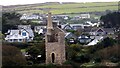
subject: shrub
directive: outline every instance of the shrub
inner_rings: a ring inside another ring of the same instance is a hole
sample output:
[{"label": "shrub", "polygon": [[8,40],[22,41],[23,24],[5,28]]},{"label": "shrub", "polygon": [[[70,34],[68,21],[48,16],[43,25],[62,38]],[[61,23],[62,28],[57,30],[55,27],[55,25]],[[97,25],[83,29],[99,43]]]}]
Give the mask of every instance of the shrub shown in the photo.
[{"label": "shrub", "polygon": [[111,62],[116,63],[120,61],[119,57],[113,56],[110,57]]},{"label": "shrub", "polygon": [[46,67],[47,68],[56,68],[56,65],[49,63],[51,64],[47,64]]},{"label": "shrub", "polygon": [[21,54],[20,50],[16,47],[7,45],[3,45],[2,48],[2,65],[5,66],[14,66],[18,65],[18,66],[22,65],[26,65],[26,61],[24,56]]},{"label": "shrub", "polygon": [[90,56],[87,54],[82,54],[84,55],[76,56],[74,59],[74,61],[82,63],[89,62],[90,60]]},{"label": "shrub", "polygon": [[93,59],[95,62],[101,62],[102,58],[101,57],[97,57]]},{"label": "shrub", "polygon": [[63,63],[65,65],[69,65],[70,64],[71,66],[72,63],[73,62],[68,60]]}]

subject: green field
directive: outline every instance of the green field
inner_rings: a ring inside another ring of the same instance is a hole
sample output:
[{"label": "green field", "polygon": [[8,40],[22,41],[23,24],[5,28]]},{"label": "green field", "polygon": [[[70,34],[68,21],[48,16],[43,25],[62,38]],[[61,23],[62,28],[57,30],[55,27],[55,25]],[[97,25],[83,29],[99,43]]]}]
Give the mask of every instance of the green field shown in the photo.
[{"label": "green field", "polygon": [[[47,12],[50,8],[50,11],[54,14],[70,13],[74,13],[87,12],[103,11],[110,10],[118,10],[118,2],[91,2],[93,3],[87,2],[89,3],[80,3],[66,4],[47,4],[39,6],[40,5],[34,6],[30,6],[30,5],[19,7],[15,7],[14,10],[17,10],[17,12],[22,13],[46,13],[46,10]],[[23,10],[21,11],[18,10]]]},{"label": "green field", "polygon": [[38,6],[35,8],[66,8],[64,9],[69,8],[83,7],[94,6],[104,6],[113,5],[117,5],[119,3],[115,2],[109,2],[97,3],[93,3],[87,2],[89,3],[82,3],[68,4],[60,4],[52,5]]}]

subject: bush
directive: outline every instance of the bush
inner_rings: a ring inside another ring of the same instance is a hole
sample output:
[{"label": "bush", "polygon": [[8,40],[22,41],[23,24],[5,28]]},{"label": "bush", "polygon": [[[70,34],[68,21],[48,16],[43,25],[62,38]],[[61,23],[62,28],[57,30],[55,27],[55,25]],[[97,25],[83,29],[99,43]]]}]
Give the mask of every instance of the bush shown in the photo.
[{"label": "bush", "polygon": [[120,61],[120,58],[115,56],[111,56],[110,58],[111,62],[116,63]]},{"label": "bush", "polygon": [[74,61],[82,63],[89,62],[90,60],[90,56],[87,54],[82,54],[84,55],[76,56],[74,59]]},{"label": "bush", "polygon": [[31,61],[27,61],[28,66],[29,65],[33,65],[33,62]]},{"label": "bush", "polygon": [[63,63],[65,65],[69,65],[70,64],[71,66],[72,63],[73,62],[68,60]]},{"label": "bush", "polygon": [[47,64],[46,67],[47,68],[56,68],[56,65],[49,63],[51,64]]},{"label": "bush", "polygon": [[32,45],[26,42],[25,43],[21,42],[3,42],[3,45],[7,45],[14,46],[20,48],[25,48],[29,46],[30,46]]},{"label": "bush", "polygon": [[2,65],[5,66],[14,66],[18,65],[16,66],[26,65],[27,61],[26,62],[25,58],[21,53],[19,49],[13,46],[5,45],[3,45],[2,48]]},{"label": "bush", "polygon": [[96,63],[99,62],[101,62],[102,58],[101,60],[101,57],[97,57],[93,59]]}]

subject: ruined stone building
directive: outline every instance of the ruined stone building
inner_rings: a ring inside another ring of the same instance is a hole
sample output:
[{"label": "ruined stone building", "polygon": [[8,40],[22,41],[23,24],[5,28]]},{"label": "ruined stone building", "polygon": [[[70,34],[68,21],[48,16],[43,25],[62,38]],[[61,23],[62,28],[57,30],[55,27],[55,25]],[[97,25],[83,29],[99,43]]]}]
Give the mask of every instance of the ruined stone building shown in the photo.
[{"label": "ruined stone building", "polygon": [[66,58],[65,60],[65,40],[64,35],[65,37],[64,31],[59,28],[56,23],[52,22],[51,13],[48,13],[48,19],[47,28],[47,32],[45,37],[45,41],[46,47],[45,45],[46,49],[46,64],[50,63],[57,64],[63,64],[61,63],[65,62]]}]

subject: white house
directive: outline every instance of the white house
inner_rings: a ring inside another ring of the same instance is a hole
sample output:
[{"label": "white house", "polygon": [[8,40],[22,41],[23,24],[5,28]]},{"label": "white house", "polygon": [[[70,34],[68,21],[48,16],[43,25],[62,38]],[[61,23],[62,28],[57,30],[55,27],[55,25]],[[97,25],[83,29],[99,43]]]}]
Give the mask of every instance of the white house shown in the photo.
[{"label": "white house", "polygon": [[17,29],[19,30],[8,30],[7,34],[8,34],[5,38],[6,41],[9,42],[28,42],[33,40],[34,36],[33,31],[29,30],[21,29]]},{"label": "white house", "polygon": [[86,18],[90,18],[90,14],[80,14],[80,18],[82,19]]},{"label": "white house", "polygon": [[37,19],[42,19],[42,17],[38,15],[31,15],[23,14],[20,18],[20,20],[24,20]]},{"label": "white house", "polygon": [[86,19],[90,18],[90,14],[82,14],[78,15],[72,18],[71,20],[76,20],[84,19],[88,18]]},{"label": "white house", "polygon": [[46,31],[46,26],[35,26],[34,29],[35,32],[39,34],[44,34]]}]

